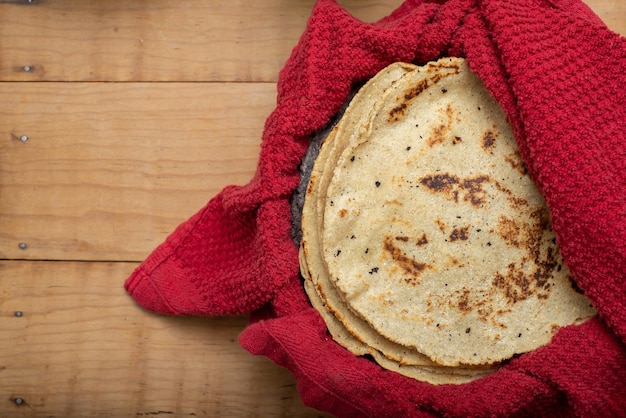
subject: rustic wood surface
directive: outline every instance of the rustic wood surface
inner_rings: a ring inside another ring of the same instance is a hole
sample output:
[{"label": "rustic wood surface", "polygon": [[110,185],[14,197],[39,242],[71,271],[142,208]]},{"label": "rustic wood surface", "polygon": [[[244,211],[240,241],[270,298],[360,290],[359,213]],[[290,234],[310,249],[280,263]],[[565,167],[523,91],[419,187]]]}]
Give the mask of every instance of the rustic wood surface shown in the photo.
[{"label": "rustic wood surface", "polygon": [[[246,183],[254,173],[264,121],[275,105],[275,83],[279,72],[303,30],[314,0],[270,0],[259,2],[204,0],[103,1],[95,0],[0,0],[0,417],[48,417],[213,416],[310,417],[327,416],[301,404],[292,375],[261,357],[254,357],[239,347],[237,337],[246,324],[247,317],[203,318],[171,318],[152,314],[137,307],[121,288],[125,278],[174,227],[194,213],[225,185]],[[402,0],[341,0],[341,4],[361,20],[374,21],[396,8]],[[615,31],[626,35],[626,2],[622,0],[587,0],[587,4]]]}]

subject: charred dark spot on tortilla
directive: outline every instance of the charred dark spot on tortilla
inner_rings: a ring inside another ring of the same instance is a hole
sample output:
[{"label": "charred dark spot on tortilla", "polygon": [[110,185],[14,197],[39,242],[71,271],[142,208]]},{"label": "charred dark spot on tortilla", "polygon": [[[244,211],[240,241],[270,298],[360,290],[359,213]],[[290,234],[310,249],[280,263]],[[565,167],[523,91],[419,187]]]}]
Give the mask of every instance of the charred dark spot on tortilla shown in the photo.
[{"label": "charred dark spot on tortilla", "polygon": [[357,237],[355,235],[351,235],[350,239],[354,239]]},{"label": "charred dark spot on tortilla", "polygon": [[411,150],[411,146],[407,146],[406,148],[406,152],[407,151]]},{"label": "charred dark spot on tortilla", "polygon": [[535,221],[536,225],[537,231],[541,231],[543,234],[543,231],[551,229],[551,225],[550,216],[547,208],[539,208],[531,213],[531,218]]},{"label": "charred dark spot on tortilla", "polygon": [[573,279],[569,274],[567,277],[569,281],[571,288],[576,292],[580,294],[584,294],[584,292]]},{"label": "charred dark spot on tortilla", "polygon": [[442,72],[434,74],[429,78],[424,79],[413,85],[405,91],[403,95],[397,99],[404,99],[404,101],[393,108],[389,112],[388,122],[395,122],[401,120],[405,114],[409,102],[418,96],[424,91],[437,83],[444,78],[459,73],[461,69],[456,65],[451,65],[449,66],[437,66],[438,69],[442,69],[449,70],[449,72],[442,73]]},{"label": "charred dark spot on tortilla", "polygon": [[354,154],[352,157],[351,155],[350,161],[353,162],[354,162],[355,158]]},{"label": "charred dark spot on tortilla", "polygon": [[371,275],[378,272],[379,270],[379,268],[377,267],[375,267],[371,269],[368,273]]},{"label": "charred dark spot on tortilla", "polygon": [[479,207],[485,203],[486,193],[482,188],[482,184],[490,181],[490,177],[486,175],[481,175],[474,178],[466,179],[462,182],[462,187],[466,193],[464,197],[464,201],[470,202],[474,206]]},{"label": "charred dark spot on tortilla", "polygon": [[471,328],[467,327],[469,328],[466,328],[465,333],[468,334],[471,332]]},{"label": "charred dark spot on tortilla", "polygon": [[450,241],[453,242],[458,240],[462,240],[464,241],[468,239],[468,234],[469,226],[465,226],[467,227],[458,228],[454,228],[450,235],[449,236]]},{"label": "charred dark spot on tortilla", "polygon": [[366,248],[364,252],[365,252],[366,255],[369,251],[369,248]]},{"label": "charred dark spot on tortilla", "polygon": [[409,238],[408,236],[397,236],[396,235],[395,240],[406,242],[410,239]]},{"label": "charred dark spot on tortilla", "polygon": [[381,184],[380,181],[375,181],[375,185],[377,188],[380,187]]},{"label": "charred dark spot on tortilla", "polygon": [[335,257],[339,256],[341,254],[341,250],[337,250],[335,254]]},{"label": "charred dark spot on tortilla", "polygon": [[395,107],[389,111],[389,116],[388,121],[390,122],[395,121],[399,121],[402,117],[407,107],[407,103],[401,103],[401,104]]},{"label": "charred dark spot on tortilla", "polygon": [[419,278],[423,271],[432,267],[425,263],[419,262],[404,254],[403,250],[394,244],[394,238],[387,236],[384,240],[383,247],[385,254],[389,255],[394,262],[404,271],[403,279],[407,284],[416,285],[420,283]]},{"label": "charred dark spot on tortilla", "polygon": [[441,89],[442,93],[447,93],[448,90],[445,88],[443,88]]},{"label": "charred dark spot on tortilla", "polygon": [[438,74],[433,78],[437,78],[437,81],[442,78],[449,75],[454,74],[458,74],[460,70],[458,64],[452,63],[448,64],[442,63],[432,63],[434,64],[429,64],[429,70],[432,68],[444,68],[450,70],[455,70],[450,74],[446,74],[444,75]]},{"label": "charred dark spot on tortilla", "polygon": [[482,143],[481,145],[484,150],[491,153],[496,144],[496,136],[492,131],[488,130],[483,135],[482,139]]},{"label": "charred dark spot on tortilla", "polygon": [[435,193],[441,193],[447,199],[455,202],[459,202],[459,194],[463,192],[463,201],[467,202],[476,207],[481,207],[486,201],[486,192],[483,188],[483,184],[492,181],[488,175],[479,175],[473,178],[461,179],[455,175],[451,175],[447,173],[433,175],[425,176],[420,179],[420,183],[428,188]]},{"label": "charred dark spot on tortilla", "polygon": [[458,136],[455,136],[452,140],[452,144],[455,145],[461,142],[462,142],[462,138]]},{"label": "charred dark spot on tortilla", "polygon": [[[548,248],[545,253],[541,253],[538,248],[531,248],[531,255],[536,266],[534,272],[529,274],[522,266],[519,266],[515,263],[510,263],[504,273],[496,273],[492,281],[492,285],[504,295],[508,304],[514,304],[534,296],[541,300],[547,299],[551,290],[550,281],[553,277],[552,273],[557,264],[555,260],[556,255],[553,248]],[[523,259],[521,265],[528,260]]]},{"label": "charred dark spot on tortilla", "polygon": [[425,233],[417,240],[416,245],[418,246],[422,246],[428,244],[428,240],[426,235]]},{"label": "charred dark spot on tortilla", "polygon": [[451,191],[454,185],[459,184],[459,178],[456,176],[448,174],[439,174],[432,176],[426,176],[420,179],[420,183],[433,191],[446,193]]},{"label": "charred dark spot on tortilla", "polygon": [[406,90],[404,94],[404,98],[406,101],[410,101],[416,97],[426,89],[431,86],[430,85],[430,79],[424,79],[415,85]]}]

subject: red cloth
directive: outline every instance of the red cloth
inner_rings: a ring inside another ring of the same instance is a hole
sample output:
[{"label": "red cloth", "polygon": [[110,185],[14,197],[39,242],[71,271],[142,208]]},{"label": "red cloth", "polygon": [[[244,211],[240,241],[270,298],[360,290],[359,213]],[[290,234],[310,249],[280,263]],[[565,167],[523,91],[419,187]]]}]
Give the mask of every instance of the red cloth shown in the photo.
[{"label": "red cloth", "polygon": [[[304,34],[280,74],[277,106],[266,122],[257,174],[246,186],[228,186],[193,217],[178,227],[127,280],[126,289],[143,307],[163,314],[196,315],[252,314],[251,324],[241,333],[240,344],[252,353],[265,355],[293,372],[305,404],[341,416],[397,417],[402,416],[626,416],[626,106],[626,39],[612,32],[580,0],[409,0],[384,20],[369,25],[354,18],[332,0],[317,1]],[[600,314],[583,325],[561,328],[549,345],[517,358],[490,376],[464,385],[433,386],[386,371],[366,359],[356,357],[332,341],[318,313],[310,307],[299,280],[297,249],[291,241],[289,199],[299,180],[298,167],[312,133],[321,128],[341,106],[354,83],[367,79],[395,60],[424,63],[442,56],[463,56],[507,113],[527,167],[549,206],[562,254],[576,281]]]}]

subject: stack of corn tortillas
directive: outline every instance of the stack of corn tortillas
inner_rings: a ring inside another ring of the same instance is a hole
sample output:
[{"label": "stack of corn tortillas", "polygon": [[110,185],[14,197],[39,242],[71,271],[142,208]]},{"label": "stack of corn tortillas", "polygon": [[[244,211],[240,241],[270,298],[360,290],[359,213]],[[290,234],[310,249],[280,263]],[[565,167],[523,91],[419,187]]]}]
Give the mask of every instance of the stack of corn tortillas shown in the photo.
[{"label": "stack of corn tortillas", "polygon": [[586,298],[577,290],[559,254],[546,206],[525,168],[504,113],[463,59],[445,58],[421,67],[396,62],[379,73],[360,89],[326,139],[311,171],[302,212],[300,262],[305,288],[313,306],[321,313],[333,338],[356,355],[369,355],[383,367],[432,384],[463,383],[487,375],[513,356],[546,345],[559,327],[579,323],[596,314]]}]

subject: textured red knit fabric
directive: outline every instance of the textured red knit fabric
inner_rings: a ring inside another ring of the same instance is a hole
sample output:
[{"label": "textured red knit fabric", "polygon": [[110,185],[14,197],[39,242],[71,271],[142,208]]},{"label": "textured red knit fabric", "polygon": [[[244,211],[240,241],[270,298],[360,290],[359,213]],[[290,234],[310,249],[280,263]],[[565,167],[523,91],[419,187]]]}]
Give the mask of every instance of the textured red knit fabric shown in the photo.
[{"label": "textured red knit fabric", "polygon": [[[241,333],[240,344],[251,352],[264,355],[293,372],[305,404],[341,416],[395,417],[404,416],[582,416],[591,417],[626,416],[626,102],[626,39],[612,32],[579,0],[409,0],[387,18],[370,25],[353,18],[333,0],[318,0],[303,35],[279,76],[277,106],[266,122],[257,174],[248,185],[227,187],[187,222],[183,223],[127,280],[126,288],[139,304],[158,313],[182,315],[215,315],[252,313],[252,323]],[[529,171],[548,204],[564,259],[578,283],[600,314],[583,325],[561,328],[549,345],[514,359],[495,373],[469,384],[435,386],[409,379],[349,353],[330,338],[318,313],[311,308],[300,283],[297,250],[290,238],[290,197],[299,180],[298,166],[311,136],[340,108],[354,84],[367,79],[395,60],[421,64],[443,56],[463,56],[506,112]]]}]

